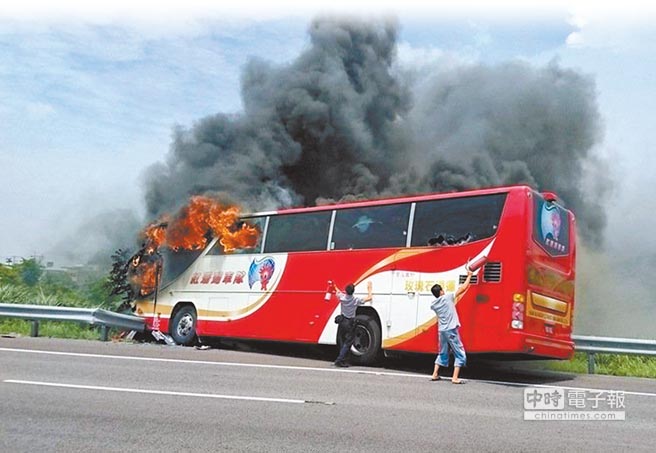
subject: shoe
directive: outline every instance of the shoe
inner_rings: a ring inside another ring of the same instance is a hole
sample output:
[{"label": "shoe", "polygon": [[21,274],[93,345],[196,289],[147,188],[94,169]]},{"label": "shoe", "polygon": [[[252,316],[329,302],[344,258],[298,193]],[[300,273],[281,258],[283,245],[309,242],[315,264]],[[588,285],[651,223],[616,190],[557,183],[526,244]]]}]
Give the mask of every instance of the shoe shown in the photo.
[{"label": "shoe", "polygon": [[432,376],[430,380],[433,381],[438,381],[442,380],[442,378],[438,376],[434,378]]},{"label": "shoe", "polygon": [[466,384],[467,381],[463,380],[453,381],[452,379],[452,383],[455,384]]},{"label": "shoe", "polygon": [[350,366],[346,363],[342,361],[336,361],[335,363],[334,361],[334,366],[339,367],[348,367]]}]

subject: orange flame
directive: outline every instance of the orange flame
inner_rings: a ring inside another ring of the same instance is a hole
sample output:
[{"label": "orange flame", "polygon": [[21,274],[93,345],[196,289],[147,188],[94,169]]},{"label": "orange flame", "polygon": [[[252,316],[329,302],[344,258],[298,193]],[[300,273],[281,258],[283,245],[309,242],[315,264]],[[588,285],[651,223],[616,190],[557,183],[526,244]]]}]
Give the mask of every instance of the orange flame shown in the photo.
[{"label": "orange flame", "polygon": [[164,217],[147,228],[144,233],[148,245],[156,249],[162,246],[166,246],[174,250],[196,250],[203,249],[212,237],[218,237],[226,252],[230,252],[238,248],[251,248],[255,246],[260,233],[258,228],[245,223],[237,227],[240,211],[237,206],[225,206],[210,197],[202,196],[193,196],[187,205],[180,209],[175,218]]},{"label": "orange flame", "polygon": [[162,222],[158,222],[149,226],[143,233],[147,240],[147,244],[152,247],[156,250],[164,243],[166,236],[166,223]]},{"label": "orange flame", "polygon": [[175,250],[200,250],[204,248],[212,237],[217,237],[225,252],[229,253],[239,248],[251,248],[255,247],[261,232],[257,227],[246,223],[239,224],[240,209],[236,206],[230,205],[226,206],[216,200],[206,196],[192,196],[187,205],[180,209],[174,217],[164,216],[157,222],[150,225],[144,230],[145,246],[140,255],[135,255],[131,263],[133,283],[140,288],[138,292],[141,297],[154,292],[161,268],[157,264],[159,257],[157,252],[160,247],[165,246]]}]

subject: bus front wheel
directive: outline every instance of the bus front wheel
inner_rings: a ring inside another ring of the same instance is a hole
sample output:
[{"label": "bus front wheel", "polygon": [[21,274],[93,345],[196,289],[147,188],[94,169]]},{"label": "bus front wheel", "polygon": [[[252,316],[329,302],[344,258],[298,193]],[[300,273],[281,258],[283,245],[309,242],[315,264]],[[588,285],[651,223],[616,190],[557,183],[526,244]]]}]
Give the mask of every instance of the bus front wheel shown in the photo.
[{"label": "bus front wheel", "polygon": [[193,306],[187,305],[178,310],[171,322],[170,329],[169,327],[170,334],[174,341],[178,344],[187,346],[191,345],[195,341],[196,333],[196,322],[197,318],[196,311]]},{"label": "bus front wheel", "polygon": [[351,349],[351,360],[354,364],[367,365],[373,364],[379,359],[381,351],[381,329],[377,321],[368,315],[361,314],[356,316],[356,323],[354,343]]}]

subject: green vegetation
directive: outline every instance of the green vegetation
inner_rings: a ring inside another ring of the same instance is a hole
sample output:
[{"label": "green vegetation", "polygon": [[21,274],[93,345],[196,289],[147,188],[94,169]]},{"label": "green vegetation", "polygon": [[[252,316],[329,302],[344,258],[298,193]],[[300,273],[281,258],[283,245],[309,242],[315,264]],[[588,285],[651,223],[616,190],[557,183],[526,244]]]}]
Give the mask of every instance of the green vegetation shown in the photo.
[{"label": "green vegetation", "polygon": [[120,310],[124,305],[124,298],[119,294],[114,294],[114,285],[109,274],[105,275],[101,272],[86,272],[74,280],[73,275],[63,272],[48,272],[33,258],[11,267],[0,265],[0,303],[14,303],[79,307],[90,308],[102,308],[114,311]]},{"label": "green vegetation", "polygon": [[[99,328],[70,322],[39,321],[39,336],[69,339],[79,339],[98,340],[100,336]],[[32,322],[13,318],[0,319],[0,334],[7,335],[31,336]]]},{"label": "green vegetation", "polygon": [[[633,355],[599,354],[595,354],[595,374],[602,374],[620,376],[626,376],[656,378],[656,357]],[[574,358],[569,361],[550,362],[547,366],[549,370],[577,373],[587,373],[588,367],[587,354],[581,352],[575,354]]]},{"label": "green vegetation", "polygon": [[[0,303],[7,303],[62,306],[85,308],[101,308],[112,311],[122,311],[125,307],[125,297],[115,293],[115,286],[109,273],[104,275],[100,272],[86,272],[73,278],[71,274],[64,272],[53,272],[43,268],[36,260],[31,259],[10,267],[0,264]],[[99,339],[98,328],[69,322],[48,322],[44,321],[39,323],[39,335],[62,338]],[[31,322],[12,318],[0,318],[0,334],[10,334],[29,335],[31,331]]]}]

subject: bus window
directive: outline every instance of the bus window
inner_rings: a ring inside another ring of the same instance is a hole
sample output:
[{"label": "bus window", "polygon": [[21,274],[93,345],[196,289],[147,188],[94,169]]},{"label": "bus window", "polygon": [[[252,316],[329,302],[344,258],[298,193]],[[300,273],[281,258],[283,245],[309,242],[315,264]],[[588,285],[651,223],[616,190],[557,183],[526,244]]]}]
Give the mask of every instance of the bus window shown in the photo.
[{"label": "bus window", "polygon": [[337,210],[336,215],[331,247],[336,250],[393,247],[404,247],[406,243],[410,205],[410,203],[393,205]]},{"label": "bus window", "polygon": [[413,227],[412,246],[439,245],[452,245],[481,239],[493,236],[496,232],[507,194],[498,194],[461,198],[436,200],[417,202]]},{"label": "bus window", "polygon": [[285,252],[325,250],[328,238],[328,234],[332,211],[323,211],[306,213],[275,215],[270,217],[265,246],[265,253]]},{"label": "bus window", "polygon": [[[236,249],[227,254],[238,254],[259,253],[261,248],[266,217],[253,217],[251,218],[245,218],[237,222],[235,226],[240,229],[243,223],[256,227],[261,232],[254,247]],[[226,254],[223,247],[218,240],[208,252],[207,255],[222,255]]]}]

